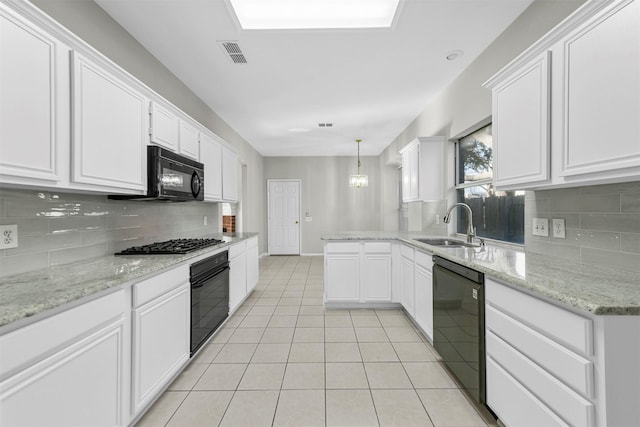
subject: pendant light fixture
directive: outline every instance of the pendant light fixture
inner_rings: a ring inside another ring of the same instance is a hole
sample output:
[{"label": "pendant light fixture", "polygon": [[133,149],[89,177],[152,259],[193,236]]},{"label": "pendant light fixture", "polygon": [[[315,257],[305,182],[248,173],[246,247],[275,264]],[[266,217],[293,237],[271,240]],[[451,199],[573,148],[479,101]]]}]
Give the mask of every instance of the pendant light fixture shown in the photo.
[{"label": "pendant light fixture", "polygon": [[361,163],[360,158],[360,145],[361,139],[356,139],[358,146],[358,153],[357,157],[358,161],[357,168],[357,175],[350,175],[349,182],[349,186],[357,188],[364,187],[368,187],[368,175],[361,175],[360,172]]}]

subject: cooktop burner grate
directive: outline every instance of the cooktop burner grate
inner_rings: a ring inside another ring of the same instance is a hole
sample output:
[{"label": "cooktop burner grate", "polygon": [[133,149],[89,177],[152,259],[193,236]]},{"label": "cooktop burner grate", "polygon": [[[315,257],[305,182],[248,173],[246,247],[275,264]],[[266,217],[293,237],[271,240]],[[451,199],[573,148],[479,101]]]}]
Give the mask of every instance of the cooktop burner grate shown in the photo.
[{"label": "cooktop burner grate", "polygon": [[184,254],[207,247],[223,243],[222,240],[211,238],[203,238],[201,239],[177,239],[140,246],[131,247],[115,254],[116,255],[145,255],[168,254]]}]

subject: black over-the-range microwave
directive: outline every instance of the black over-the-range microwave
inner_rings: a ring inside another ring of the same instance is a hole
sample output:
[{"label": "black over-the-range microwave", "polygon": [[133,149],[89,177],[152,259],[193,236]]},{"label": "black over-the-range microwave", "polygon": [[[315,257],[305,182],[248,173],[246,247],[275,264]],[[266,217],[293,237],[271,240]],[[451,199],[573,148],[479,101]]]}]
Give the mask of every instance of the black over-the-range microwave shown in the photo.
[{"label": "black over-the-range microwave", "polygon": [[128,200],[169,201],[191,201],[204,199],[204,164],[157,146],[147,146],[147,195],[110,195],[109,199]]}]

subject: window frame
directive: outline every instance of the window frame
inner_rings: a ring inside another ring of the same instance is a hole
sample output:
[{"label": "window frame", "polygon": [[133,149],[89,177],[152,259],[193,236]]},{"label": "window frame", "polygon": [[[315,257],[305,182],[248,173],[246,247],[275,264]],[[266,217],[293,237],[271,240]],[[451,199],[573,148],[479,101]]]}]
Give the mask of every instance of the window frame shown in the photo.
[{"label": "window frame", "polygon": [[[460,170],[462,166],[460,152],[460,141],[470,135],[488,126],[492,126],[492,119],[489,117],[450,140],[455,144],[454,149],[455,175],[454,179],[455,203],[464,202],[460,198],[460,193],[464,194],[464,189],[486,185],[491,185],[495,189],[494,177],[479,180],[471,182],[459,182],[463,176],[463,171]],[[522,230],[523,239],[523,243],[512,242],[489,237],[475,236],[501,246],[512,247],[520,249],[524,247],[524,230]],[[456,222],[454,232],[457,237],[466,237],[466,233],[459,232],[461,228],[461,215],[456,215]],[[492,168],[494,159],[492,157]]]}]

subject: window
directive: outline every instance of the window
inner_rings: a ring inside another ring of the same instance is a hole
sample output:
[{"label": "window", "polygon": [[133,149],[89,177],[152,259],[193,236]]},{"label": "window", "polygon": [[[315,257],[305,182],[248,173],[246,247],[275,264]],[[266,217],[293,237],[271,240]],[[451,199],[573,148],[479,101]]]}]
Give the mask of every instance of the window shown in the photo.
[{"label": "window", "polygon": [[[458,202],[469,204],[473,213],[473,225],[477,228],[477,236],[518,244],[524,244],[524,191],[496,191],[493,184],[493,173],[492,128],[491,123],[458,140],[456,144],[456,185]],[[467,226],[467,215],[456,213],[458,233],[466,234]]]}]

